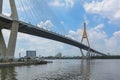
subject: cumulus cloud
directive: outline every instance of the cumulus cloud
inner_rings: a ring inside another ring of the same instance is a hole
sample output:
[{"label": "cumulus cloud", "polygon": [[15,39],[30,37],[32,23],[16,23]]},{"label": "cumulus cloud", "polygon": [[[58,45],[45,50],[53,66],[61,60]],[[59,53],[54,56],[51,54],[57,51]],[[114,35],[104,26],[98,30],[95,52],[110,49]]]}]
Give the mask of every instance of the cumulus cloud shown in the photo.
[{"label": "cumulus cloud", "polygon": [[120,41],[120,31],[115,31],[117,32],[114,32],[112,37],[106,40],[106,44],[108,49],[110,52],[114,52],[116,54],[120,54],[119,51],[120,53],[119,49],[120,51],[120,45],[119,47]]},{"label": "cumulus cloud", "polygon": [[104,26],[104,24],[100,24],[98,25],[93,29],[97,30],[102,29]]},{"label": "cumulus cloud", "polygon": [[120,14],[119,16],[120,12],[120,5],[119,7],[120,1],[118,0],[104,0],[100,1],[98,0],[94,1],[94,0],[93,1],[89,3],[85,3],[84,6],[86,12],[91,13],[98,14],[104,17],[104,18],[108,18],[110,23],[119,23],[120,19]]},{"label": "cumulus cloud", "polygon": [[78,29],[77,31],[69,30],[69,33],[65,36],[68,37],[69,37],[80,42],[80,40],[82,33],[82,29]]},{"label": "cumulus cloud", "polygon": [[66,4],[66,8],[70,8],[68,7],[72,8],[74,5],[74,0],[65,0]]},{"label": "cumulus cloud", "polygon": [[61,7],[72,8],[74,5],[75,1],[73,0],[63,0],[65,1],[59,0],[53,0],[48,4],[51,6],[57,7]]},{"label": "cumulus cloud", "polygon": [[53,1],[49,3],[49,5],[58,7],[62,7],[66,5],[60,0],[53,0]]},{"label": "cumulus cloud", "polygon": [[42,21],[36,25],[38,26],[38,27],[49,30],[50,29],[55,26],[53,24],[51,21],[52,20],[47,20],[43,22],[44,21]]},{"label": "cumulus cloud", "polygon": [[12,16],[10,15],[12,14],[8,13],[3,12],[3,14],[9,17]]}]

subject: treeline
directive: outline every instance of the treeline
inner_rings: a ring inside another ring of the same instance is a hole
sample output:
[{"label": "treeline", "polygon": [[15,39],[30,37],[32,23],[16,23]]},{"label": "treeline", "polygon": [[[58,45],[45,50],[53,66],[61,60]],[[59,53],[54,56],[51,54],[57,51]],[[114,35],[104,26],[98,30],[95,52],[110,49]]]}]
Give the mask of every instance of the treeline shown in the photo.
[{"label": "treeline", "polygon": [[94,59],[120,59],[120,55],[111,55],[107,56],[96,56],[90,58]]},{"label": "treeline", "polygon": [[[42,56],[40,57],[36,57],[36,59],[82,59],[82,57],[80,56],[66,56],[58,57],[52,56],[48,56],[44,57],[46,56]],[[120,59],[120,55],[111,55],[107,56],[94,56],[88,58],[92,59]],[[20,58],[20,60],[27,59],[23,57],[24,58]]]},{"label": "treeline", "polygon": [[49,56],[45,57],[40,57],[43,59],[81,59],[83,57],[77,56],[69,57],[69,56],[57,57],[52,56]]},{"label": "treeline", "polygon": [[[41,57],[44,59],[82,59],[82,57],[80,56],[66,57],[68,56],[59,57],[49,56],[47,57]],[[120,59],[120,55],[111,55],[107,56],[95,56],[89,58],[93,59]]]}]

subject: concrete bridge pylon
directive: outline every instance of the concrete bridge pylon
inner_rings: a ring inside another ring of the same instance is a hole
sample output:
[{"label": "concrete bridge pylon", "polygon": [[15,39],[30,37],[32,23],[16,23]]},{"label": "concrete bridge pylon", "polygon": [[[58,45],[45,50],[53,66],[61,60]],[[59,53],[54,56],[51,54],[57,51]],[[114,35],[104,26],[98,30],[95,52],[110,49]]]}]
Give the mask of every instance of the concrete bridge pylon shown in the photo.
[{"label": "concrete bridge pylon", "polygon": [[87,35],[86,26],[86,21],[84,21],[84,27],[82,36],[81,41],[82,44],[85,38],[87,41],[87,42],[89,49],[87,51],[86,56],[84,53],[82,49],[80,48],[81,53],[83,58],[87,58],[90,57],[90,43]]},{"label": "concrete bridge pylon", "polygon": [[[10,35],[7,47],[6,45],[3,37],[2,31],[1,33],[2,28],[1,27],[3,26],[0,26],[0,52],[3,57],[3,58],[8,59],[14,58],[15,47],[16,47],[17,36],[19,25],[18,21],[17,23],[18,19],[18,15],[15,3],[15,0],[9,0],[10,4],[11,12],[11,18],[13,19],[12,26],[10,26],[11,28]],[[2,11],[3,4],[3,0],[0,0],[0,14],[2,14],[2,13],[3,9]]]}]

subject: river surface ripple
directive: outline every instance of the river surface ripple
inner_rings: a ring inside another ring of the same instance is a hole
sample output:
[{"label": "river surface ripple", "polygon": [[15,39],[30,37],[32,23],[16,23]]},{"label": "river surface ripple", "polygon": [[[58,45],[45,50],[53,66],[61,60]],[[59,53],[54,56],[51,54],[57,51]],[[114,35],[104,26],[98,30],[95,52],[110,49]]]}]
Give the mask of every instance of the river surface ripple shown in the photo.
[{"label": "river surface ripple", "polygon": [[100,60],[52,60],[53,62],[46,65],[36,65],[26,66],[12,67],[0,68],[0,80],[120,80],[120,60],[114,59],[102,60],[98,59]]}]

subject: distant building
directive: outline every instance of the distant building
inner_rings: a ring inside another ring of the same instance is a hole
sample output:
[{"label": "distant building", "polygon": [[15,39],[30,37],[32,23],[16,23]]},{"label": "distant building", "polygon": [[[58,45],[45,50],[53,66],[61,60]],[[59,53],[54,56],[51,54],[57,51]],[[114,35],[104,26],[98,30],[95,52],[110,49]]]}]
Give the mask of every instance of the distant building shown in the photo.
[{"label": "distant building", "polygon": [[30,50],[26,51],[26,57],[28,57],[32,59],[36,58],[36,51],[28,51]]},{"label": "distant building", "polygon": [[55,58],[62,58],[62,53],[59,53],[55,55]]}]

